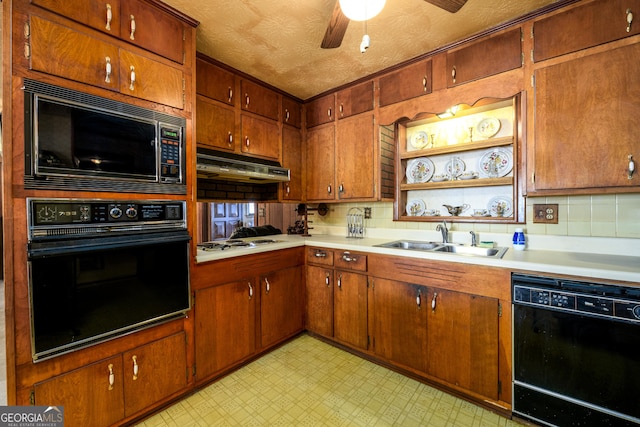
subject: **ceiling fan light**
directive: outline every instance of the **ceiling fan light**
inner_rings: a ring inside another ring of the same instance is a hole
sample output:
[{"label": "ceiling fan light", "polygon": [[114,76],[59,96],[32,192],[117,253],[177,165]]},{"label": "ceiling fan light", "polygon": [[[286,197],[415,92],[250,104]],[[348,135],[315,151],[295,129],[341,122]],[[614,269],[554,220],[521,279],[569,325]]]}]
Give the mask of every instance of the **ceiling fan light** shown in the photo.
[{"label": "ceiling fan light", "polygon": [[382,10],[387,0],[339,0],[340,7],[345,16],[351,20],[356,21],[366,21],[378,15]]}]

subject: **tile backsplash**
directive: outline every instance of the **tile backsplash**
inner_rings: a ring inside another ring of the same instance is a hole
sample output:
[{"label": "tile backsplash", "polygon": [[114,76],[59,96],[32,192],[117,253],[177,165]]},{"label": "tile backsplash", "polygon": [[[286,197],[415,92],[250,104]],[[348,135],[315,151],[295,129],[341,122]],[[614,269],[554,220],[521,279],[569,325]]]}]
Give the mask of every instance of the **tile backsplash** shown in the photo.
[{"label": "tile backsplash", "polygon": [[[516,227],[524,227],[527,234],[534,235],[548,235],[586,237],[630,238],[640,238],[640,194],[611,194],[609,195],[561,196],[547,197],[532,197],[526,199],[526,224],[456,223],[455,228],[461,231],[469,231],[497,233],[512,233]],[[416,223],[412,222],[393,221],[393,202],[364,203],[351,203],[329,204],[330,211],[325,217],[315,216],[312,220],[319,225],[346,227],[346,218],[348,210],[353,207],[372,207],[372,218],[367,221],[367,228],[434,230],[437,222]],[[549,203],[558,204],[558,224],[533,224],[533,203]],[[441,218],[448,219],[447,215]]]}]

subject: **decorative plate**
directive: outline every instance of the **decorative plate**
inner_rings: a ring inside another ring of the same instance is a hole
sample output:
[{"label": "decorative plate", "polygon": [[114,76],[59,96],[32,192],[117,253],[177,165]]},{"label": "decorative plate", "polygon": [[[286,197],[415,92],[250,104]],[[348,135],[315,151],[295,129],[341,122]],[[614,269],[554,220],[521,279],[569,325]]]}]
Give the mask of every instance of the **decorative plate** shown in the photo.
[{"label": "decorative plate", "polygon": [[433,175],[434,171],[434,166],[433,162],[429,159],[425,157],[421,157],[410,160],[407,164],[406,175],[407,179],[407,183],[421,183],[428,182]]},{"label": "decorative plate", "polygon": [[455,157],[448,161],[445,166],[445,169],[449,176],[458,177],[465,171],[466,167],[465,163],[459,157]]},{"label": "decorative plate", "polygon": [[421,149],[425,147],[429,142],[429,137],[427,133],[423,131],[418,131],[413,134],[411,138],[411,144],[414,148],[419,149]]},{"label": "decorative plate", "polygon": [[[497,217],[499,216],[504,217],[511,217],[513,213],[512,202],[512,198],[502,196],[498,196],[491,199],[488,204],[487,208],[491,215]],[[502,209],[502,214],[498,215],[499,208]]]},{"label": "decorative plate", "polygon": [[417,199],[413,199],[415,200],[411,200],[407,203],[406,210],[408,216],[422,216],[424,213],[426,209],[426,205],[423,200]]},{"label": "decorative plate", "polygon": [[494,117],[489,117],[480,121],[477,126],[477,130],[480,135],[486,138],[490,138],[497,134],[500,129],[501,125],[500,120]]},{"label": "decorative plate", "polygon": [[[513,160],[511,152],[509,150],[498,148],[494,148],[485,152],[479,159],[479,171],[486,177],[502,177],[508,174],[513,169]],[[491,172],[492,168],[495,168],[493,176]]]}]

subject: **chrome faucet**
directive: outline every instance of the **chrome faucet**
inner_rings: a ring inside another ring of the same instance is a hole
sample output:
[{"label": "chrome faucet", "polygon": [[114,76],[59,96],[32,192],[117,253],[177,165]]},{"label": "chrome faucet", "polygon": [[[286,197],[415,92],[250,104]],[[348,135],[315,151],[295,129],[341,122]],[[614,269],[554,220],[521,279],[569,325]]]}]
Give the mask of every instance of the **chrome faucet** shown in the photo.
[{"label": "chrome faucet", "polygon": [[477,246],[477,236],[475,232],[474,231],[470,231],[471,237],[471,246]]},{"label": "chrome faucet", "polygon": [[448,235],[449,231],[446,224],[446,221],[443,221],[442,224],[438,224],[436,227],[436,231],[440,231],[442,235],[443,243],[443,244],[447,244],[448,242]]}]

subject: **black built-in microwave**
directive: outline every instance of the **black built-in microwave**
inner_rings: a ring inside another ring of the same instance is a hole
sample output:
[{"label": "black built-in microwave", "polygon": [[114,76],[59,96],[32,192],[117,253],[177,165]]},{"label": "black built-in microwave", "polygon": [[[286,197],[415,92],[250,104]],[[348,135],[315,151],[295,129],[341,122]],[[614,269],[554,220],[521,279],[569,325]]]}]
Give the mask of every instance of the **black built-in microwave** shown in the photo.
[{"label": "black built-in microwave", "polygon": [[185,169],[184,118],[36,81],[24,79],[25,105],[25,188],[38,189],[62,189],[78,191],[109,191],[166,194],[186,194]]}]

